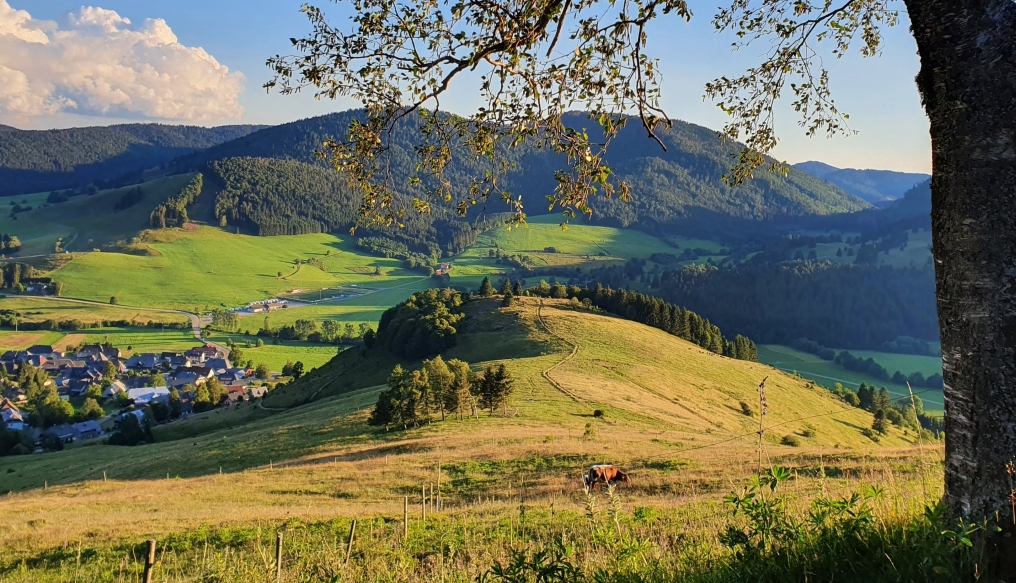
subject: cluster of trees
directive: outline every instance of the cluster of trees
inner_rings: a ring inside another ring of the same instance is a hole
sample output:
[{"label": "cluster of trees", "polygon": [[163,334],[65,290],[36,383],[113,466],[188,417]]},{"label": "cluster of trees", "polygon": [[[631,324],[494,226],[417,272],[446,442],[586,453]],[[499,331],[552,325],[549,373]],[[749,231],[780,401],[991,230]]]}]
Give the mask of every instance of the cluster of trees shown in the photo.
[{"label": "cluster of trees", "polygon": [[154,438],[151,428],[151,424],[147,418],[140,420],[133,414],[123,416],[117,429],[107,440],[107,445],[126,446],[134,446],[142,444],[154,442]]},{"label": "cluster of trees", "polygon": [[16,236],[5,233],[0,236],[0,252],[7,253],[13,253],[20,250],[21,244],[19,238]]},{"label": "cluster of trees", "polygon": [[498,248],[488,250],[488,257],[494,259],[496,263],[523,269],[529,269],[533,264],[533,260],[531,256],[523,254],[512,254],[505,252]]},{"label": "cluster of trees", "polygon": [[388,389],[381,392],[369,419],[371,425],[383,426],[400,425],[405,428],[429,422],[438,414],[443,421],[448,416],[457,416],[461,419],[464,414],[478,415],[477,410],[486,410],[491,417],[499,408],[505,411],[514,387],[514,380],[503,364],[487,366],[480,375],[473,373],[466,362],[455,359],[445,362],[439,354],[433,360],[425,360],[421,369],[410,371],[396,365],[389,378]]},{"label": "cluster of trees", "polygon": [[12,289],[19,292],[24,291],[24,284],[35,277],[35,269],[29,264],[13,262],[9,262],[3,264],[0,268],[0,275],[2,275],[2,285],[4,289]]},{"label": "cluster of trees", "polygon": [[320,323],[311,319],[298,319],[293,324],[284,326],[271,326],[269,318],[266,317],[264,325],[256,334],[260,337],[275,338],[281,340],[293,340],[337,344],[348,343],[362,341],[366,336],[375,334],[372,327],[369,323],[354,324],[350,322],[343,323],[333,320],[325,320]]},{"label": "cluster of trees", "polygon": [[180,192],[155,208],[150,215],[150,227],[158,229],[172,227],[180,227],[189,221],[187,209],[196,199],[200,195],[203,185],[203,175],[199,172]]},{"label": "cluster of trees", "polygon": [[942,355],[940,347],[929,342],[920,339],[904,336],[900,336],[893,340],[882,344],[881,351],[903,354],[909,354],[940,357]]},{"label": "cluster of trees", "polygon": [[117,211],[124,210],[140,203],[144,198],[144,192],[140,187],[136,187],[127,191],[114,205],[114,210]]},{"label": "cluster of trees", "polygon": [[538,297],[574,298],[585,304],[619,316],[657,328],[698,345],[715,353],[743,360],[758,361],[756,344],[746,336],[738,335],[732,340],[725,339],[719,327],[697,314],[680,306],[668,303],[659,298],[622,289],[616,290],[598,284],[595,288],[558,285],[551,286],[545,281],[529,289],[525,292]]},{"label": "cluster of trees", "polygon": [[369,347],[380,346],[397,356],[408,359],[421,358],[437,354],[457,343],[457,326],[465,317],[462,307],[464,297],[458,292],[451,289],[431,289],[414,294],[404,302],[386,310],[380,318],[376,338],[372,335],[363,339]]},{"label": "cluster of trees", "polygon": [[831,391],[849,405],[871,412],[873,416],[873,423],[867,435],[886,434],[891,425],[919,432],[926,440],[943,438],[944,426],[941,418],[930,415],[925,411],[923,401],[917,396],[900,398],[893,402],[886,387],[877,388],[862,382],[856,392],[844,387],[841,383],[836,383]]},{"label": "cluster of trees", "polygon": [[413,269],[421,267],[431,267],[436,264],[436,259],[432,256],[428,256],[421,253],[412,252],[405,243],[381,236],[359,237],[356,242],[358,247],[370,253],[388,258],[395,258],[405,260],[409,269]]},{"label": "cluster of trees", "polygon": [[219,308],[211,310],[211,326],[217,329],[228,332],[232,332],[238,329],[239,325],[239,318],[237,314],[230,310]]}]

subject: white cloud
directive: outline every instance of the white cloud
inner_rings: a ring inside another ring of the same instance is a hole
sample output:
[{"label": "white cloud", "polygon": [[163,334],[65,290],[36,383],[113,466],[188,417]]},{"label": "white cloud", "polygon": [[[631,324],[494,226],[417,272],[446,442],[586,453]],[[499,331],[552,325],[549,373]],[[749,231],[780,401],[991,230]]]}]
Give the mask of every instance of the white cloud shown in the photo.
[{"label": "white cloud", "polygon": [[6,0],[0,0],[0,116],[21,118],[54,115],[62,112],[197,122],[240,118],[244,114],[238,98],[243,91],[244,76],[238,72],[232,72],[201,48],[183,46],[163,19],[149,19],[137,27],[114,11],[88,6],[69,17],[67,27],[60,28],[54,22],[34,20],[27,11],[12,9]]}]

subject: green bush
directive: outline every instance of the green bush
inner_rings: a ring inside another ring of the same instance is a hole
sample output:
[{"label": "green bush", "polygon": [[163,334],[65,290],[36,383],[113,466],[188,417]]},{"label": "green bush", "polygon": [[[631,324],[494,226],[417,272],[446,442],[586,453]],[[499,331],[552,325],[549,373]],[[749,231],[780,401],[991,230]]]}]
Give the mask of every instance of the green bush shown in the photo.
[{"label": "green bush", "polygon": [[801,446],[801,441],[799,437],[792,434],[788,434],[783,437],[780,444],[788,446],[797,447]]}]

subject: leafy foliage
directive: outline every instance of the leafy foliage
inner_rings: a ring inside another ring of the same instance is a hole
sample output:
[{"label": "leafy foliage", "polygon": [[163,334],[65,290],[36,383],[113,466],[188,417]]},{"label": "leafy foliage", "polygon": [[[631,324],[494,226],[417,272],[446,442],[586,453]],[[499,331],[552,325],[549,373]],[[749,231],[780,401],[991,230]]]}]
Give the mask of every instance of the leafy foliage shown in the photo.
[{"label": "leafy foliage", "polygon": [[463,300],[460,293],[450,289],[432,289],[416,293],[407,300],[385,311],[380,318],[375,345],[380,346],[397,356],[409,359],[419,358],[436,354],[456,343],[457,326],[465,317],[461,307]]}]

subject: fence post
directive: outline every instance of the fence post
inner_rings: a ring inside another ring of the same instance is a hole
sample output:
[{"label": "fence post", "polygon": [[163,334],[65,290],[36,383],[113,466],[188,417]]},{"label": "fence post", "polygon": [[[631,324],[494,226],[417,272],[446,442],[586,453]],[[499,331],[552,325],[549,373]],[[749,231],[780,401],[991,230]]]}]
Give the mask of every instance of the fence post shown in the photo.
[{"label": "fence post", "polygon": [[280,583],[282,575],[282,558],[283,538],[283,534],[280,530],[277,534],[276,543],[276,581]]},{"label": "fence post", "polygon": [[426,502],[427,504],[426,495],[426,484],[421,484],[421,518],[424,523],[426,519]]},{"label": "fence post", "polygon": [[353,546],[356,526],[356,521],[357,520],[353,519],[351,524],[347,549],[345,560],[344,564],[348,564],[350,560]]},{"label": "fence post", "polygon": [[155,561],[155,553],[156,541],[150,538],[147,542],[147,551],[145,559],[144,572],[143,579],[144,583],[152,583],[153,569]]},{"label": "fence post", "polygon": [[404,496],[404,533],[403,542],[408,541],[408,496]]}]

